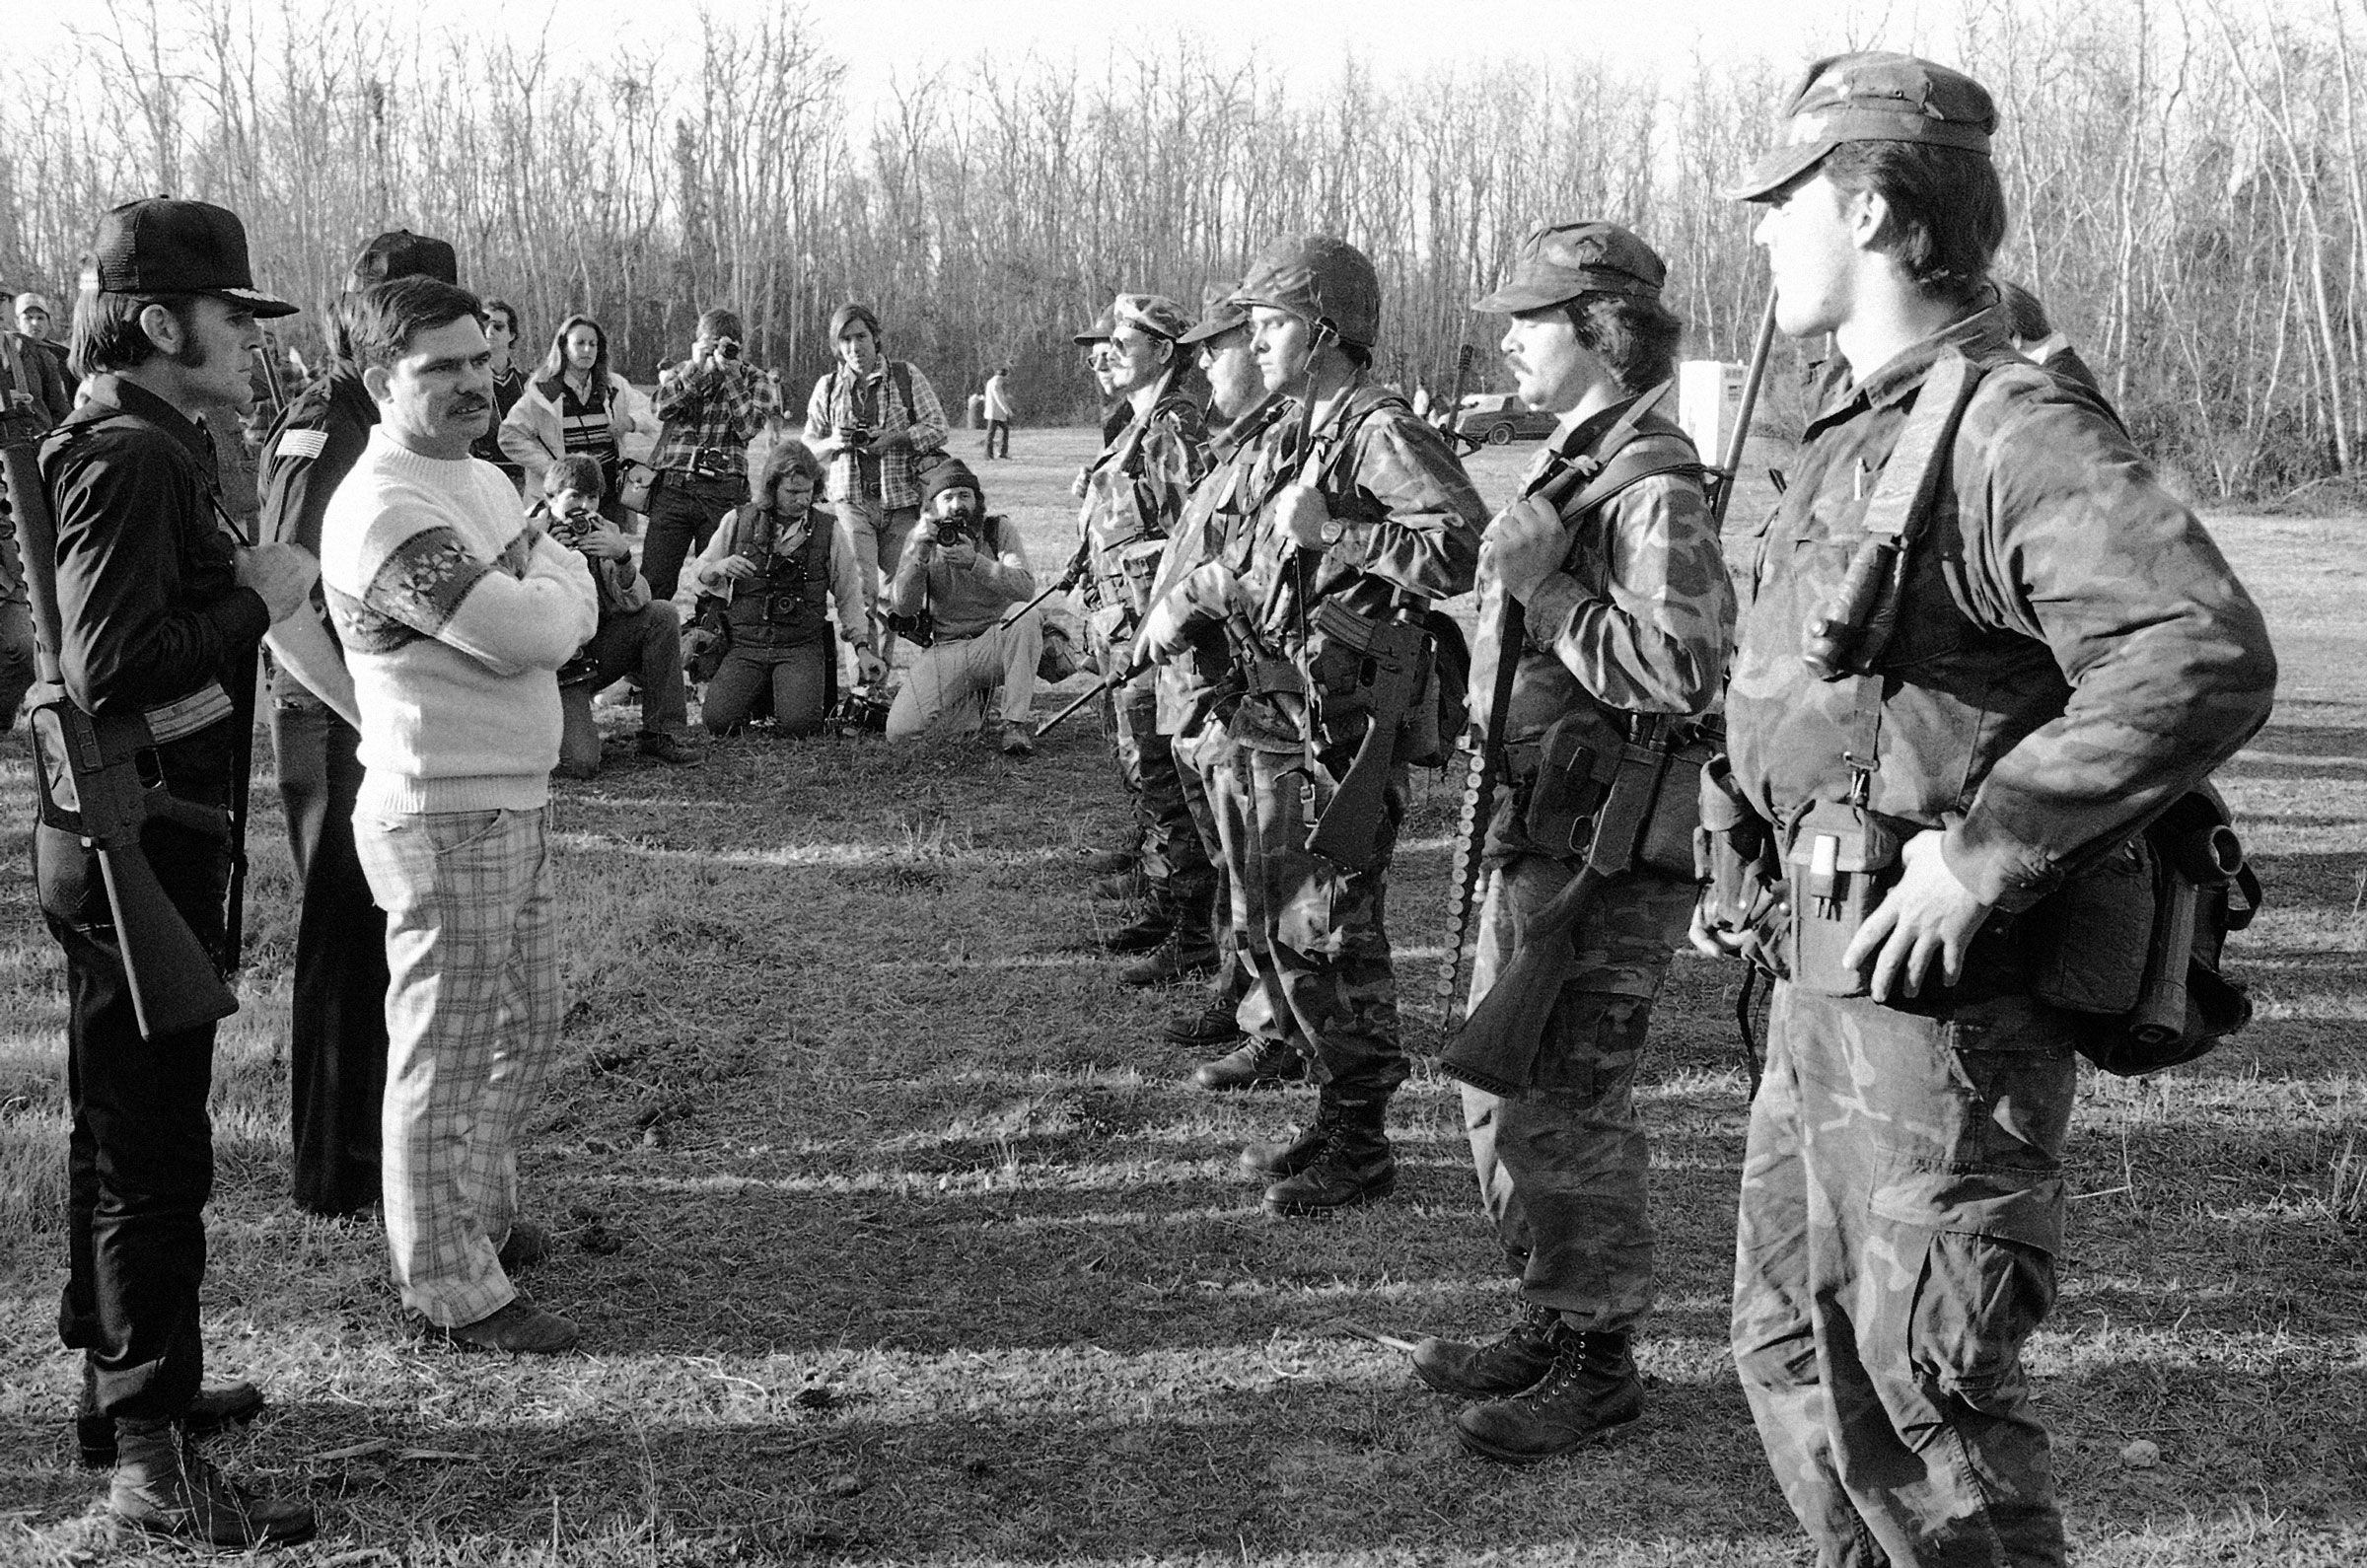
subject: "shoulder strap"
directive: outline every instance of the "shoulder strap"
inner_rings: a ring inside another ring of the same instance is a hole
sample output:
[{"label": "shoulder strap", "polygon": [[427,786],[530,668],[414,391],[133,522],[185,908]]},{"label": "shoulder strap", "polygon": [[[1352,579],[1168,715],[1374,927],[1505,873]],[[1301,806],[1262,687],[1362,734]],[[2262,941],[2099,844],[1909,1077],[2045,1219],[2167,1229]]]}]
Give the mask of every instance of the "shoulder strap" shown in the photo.
[{"label": "shoulder strap", "polygon": [[1355,438],[1365,422],[1394,403],[1411,413],[1411,404],[1399,392],[1369,383],[1352,389],[1348,394],[1344,411],[1335,433],[1320,439],[1330,443],[1316,470],[1316,487],[1327,490],[1352,451]]},{"label": "shoulder strap", "polygon": [[908,362],[891,360],[888,365],[889,378],[903,404],[908,424],[915,422],[917,417],[911,382],[911,368]]},{"label": "shoulder strap", "polygon": [[1862,520],[1865,532],[1908,548],[1928,522],[1944,458],[1980,378],[1981,368],[1954,349],[1942,352],[1918,392],[1916,402],[1880,474]]}]

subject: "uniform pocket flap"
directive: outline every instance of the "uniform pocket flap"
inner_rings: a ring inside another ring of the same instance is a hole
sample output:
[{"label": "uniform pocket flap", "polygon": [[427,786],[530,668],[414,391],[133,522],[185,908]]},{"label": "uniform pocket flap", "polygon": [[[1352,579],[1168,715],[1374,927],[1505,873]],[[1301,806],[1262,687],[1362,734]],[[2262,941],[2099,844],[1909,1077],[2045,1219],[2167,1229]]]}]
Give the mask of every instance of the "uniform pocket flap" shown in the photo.
[{"label": "uniform pocket flap", "polygon": [[1991,1172],[1931,1171],[1900,1173],[1874,1189],[1868,1205],[1877,1217],[1920,1228],[1997,1238],[2036,1247],[2053,1255],[2062,1250],[2064,1190],[2060,1177],[2032,1178]]}]

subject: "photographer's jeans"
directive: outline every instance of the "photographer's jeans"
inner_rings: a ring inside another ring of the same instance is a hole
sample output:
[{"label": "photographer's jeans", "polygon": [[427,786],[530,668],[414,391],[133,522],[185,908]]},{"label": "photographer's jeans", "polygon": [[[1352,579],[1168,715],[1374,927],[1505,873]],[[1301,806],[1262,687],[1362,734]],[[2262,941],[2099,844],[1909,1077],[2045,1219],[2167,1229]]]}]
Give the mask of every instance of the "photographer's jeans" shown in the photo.
[{"label": "photographer's jeans", "polygon": [[850,496],[833,504],[848,530],[862,578],[866,610],[876,610],[882,582],[894,575],[920,515],[917,507],[884,508],[877,493],[861,496]]},{"label": "photographer's jeans", "polygon": [[660,473],[654,484],[641,566],[655,600],[673,600],[683,562],[692,552],[705,546],[722,518],[749,499],[749,485],[742,474],[703,479],[672,468]]},{"label": "photographer's jeans", "polygon": [[405,1308],[446,1328],[475,1321],[507,1305],[517,1294],[495,1255],[518,1211],[516,1140],[558,1050],[561,996],[545,807],[397,815],[356,811],[354,835],[373,892],[387,913],[389,1064],[383,1122],[384,1212],[394,1279]]}]

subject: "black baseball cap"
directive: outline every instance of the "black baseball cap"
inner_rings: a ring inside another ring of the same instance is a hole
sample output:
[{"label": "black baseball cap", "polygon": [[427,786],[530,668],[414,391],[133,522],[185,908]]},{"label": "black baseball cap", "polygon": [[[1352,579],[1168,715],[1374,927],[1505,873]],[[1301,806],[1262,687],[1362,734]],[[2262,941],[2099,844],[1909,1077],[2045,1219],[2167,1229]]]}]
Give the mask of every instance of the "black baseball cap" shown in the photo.
[{"label": "black baseball cap", "polygon": [[399,229],[380,234],[367,245],[352,265],[346,292],[355,293],[379,284],[405,277],[424,276],[458,287],[457,253],[450,243]]},{"label": "black baseball cap", "polygon": [[237,215],[216,204],[159,196],[119,205],[103,216],[93,242],[93,268],[100,291],[138,296],[214,295],[243,306],[261,320],[295,315],[299,308],[254,288],[245,228]]}]

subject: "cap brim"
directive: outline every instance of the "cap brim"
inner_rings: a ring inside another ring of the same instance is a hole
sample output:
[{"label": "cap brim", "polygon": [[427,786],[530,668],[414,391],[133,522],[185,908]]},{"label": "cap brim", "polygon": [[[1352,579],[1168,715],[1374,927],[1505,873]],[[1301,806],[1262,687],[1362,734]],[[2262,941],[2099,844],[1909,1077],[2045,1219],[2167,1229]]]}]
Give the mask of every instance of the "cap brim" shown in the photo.
[{"label": "cap brim", "polygon": [[1744,201],[1762,200],[1810,171],[1838,145],[1828,138],[1808,143],[1778,147],[1765,154],[1742,182],[1723,188],[1719,193],[1724,199]]},{"label": "cap brim", "polygon": [[1470,308],[1476,313],[1509,315],[1544,309],[1574,298],[1585,290],[1578,288],[1559,291],[1532,283],[1528,284],[1509,284],[1474,302]]},{"label": "cap brim", "polygon": [[275,319],[298,314],[300,307],[252,289],[225,288],[206,291],[245,307],[257,319]]},{"label": "cap brim", "polygon": [[1209,319],[1192,325],[1176,340],[1181,344],[1189,346],[1208,341],[1249,325],[1249,318],[1245,315]]}]

